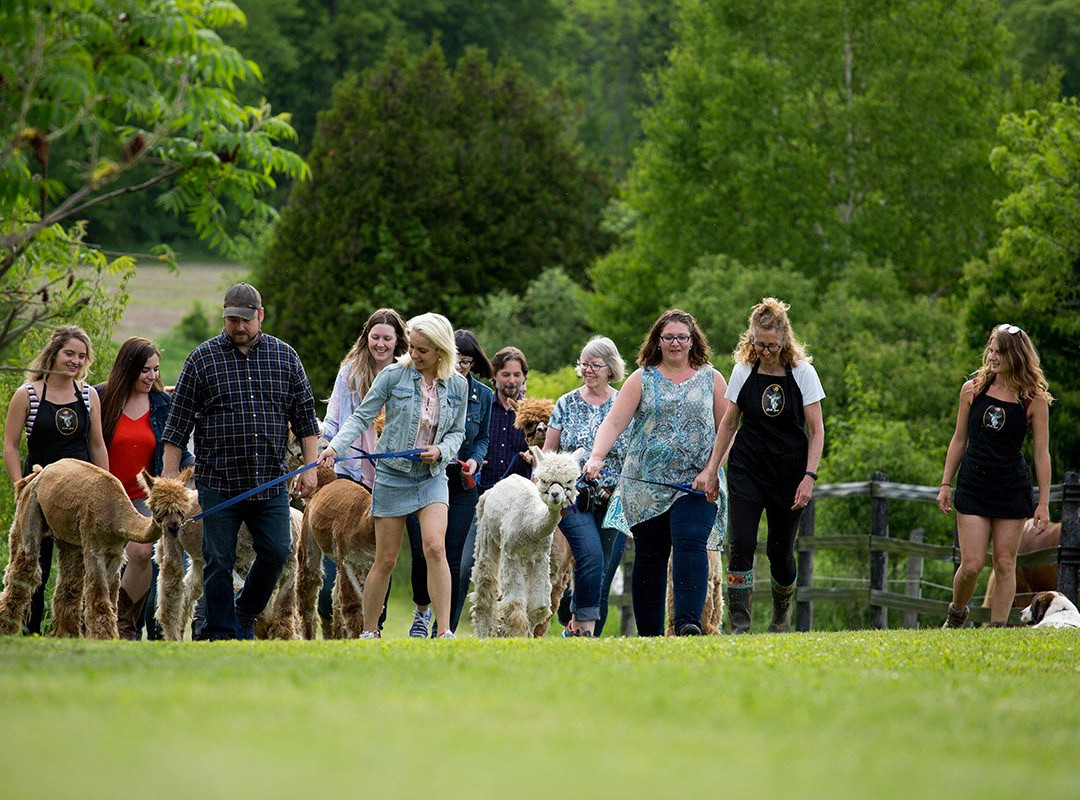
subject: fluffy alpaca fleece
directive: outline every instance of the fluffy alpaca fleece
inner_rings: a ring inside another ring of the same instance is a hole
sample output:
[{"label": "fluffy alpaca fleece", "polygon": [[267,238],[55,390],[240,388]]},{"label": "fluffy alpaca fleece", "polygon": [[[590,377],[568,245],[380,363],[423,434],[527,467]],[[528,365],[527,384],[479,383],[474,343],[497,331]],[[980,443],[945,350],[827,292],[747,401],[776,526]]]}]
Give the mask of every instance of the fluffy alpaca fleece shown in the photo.
[{"label": "fluffy alpaca fleece", "polygon": [[[176,537],[165,537],[158,541],[155,550],[155,559],[159,565],[156,619],[161,625],[167,641],[182,641],[196,602],[202,594],[204,562],[202,546],[202,520],[188,523]],[[300,510],[291,507],[290,512],[291,552],[276,586],[275,593],[255,623],[256,637],[262,639],[298,639],[299,625],[296,601],[297,553],[302,517]],[[239,591],[255,557],[250,530],[242,523],[237,538],[237,555],[234,570],[234,588]],[[193,515],[200,512],[196,492],[190,491]],[[184,567],[184,552],[189,556],[188,568]]]},{"label": "fluffy alpaca fleece", "polygon": [[496,484],[481,497],[477,507],[477,527],[471,615],[478,637],[529,637],[551,614],[550,554],[553,534],[563,510],[575,501],[583,449],[573,453],[545,454],[535,445],[530,447],[534,468],[532,482],[518,475],[511,475]]},{"label": "fluffy alpaca fleece", "polygon": [[0,598],[0,633],[18,634],[32,594],[42,580],[38,561],[42,537],[52,535],[59,553],[57,581],[52,601],[52,636],[77,638],[84,630],[94,639],[118,639],[116,605],[126,542],[152,543],[163,536],[174,541],[184,518],[191,512],[191,501],[185,484],[192,474],[188,469],[176,481],[152,477],[145,469],[138,478],[147,491],[151,517],[143,517],[132,504],[119,479],[93,464],[75,459],[62,459],[26,477],[16,485],[16,511],[10,534],[10,560],[5,573],[3,594]]},{"label": "fluffy alpaca fleece", "polygon": [[[726,579],[722,564],[721,552],[708,550],[708,573],[706,598],[702,616],[702,632],[707,635],[718,635],[722,633],[723,597],[722,590]],[[666,603],[667,607],[667,623],[664,635],[673,636],[674,601],[671,558],[668,560],[668,578]]]},{"label": "fluffy alpaca fleece", "polygon": [[371,515],[371,495],[365,488],[350,480],[337,480],[320,487],[308,504],[303,516],[300,547],[298,589],[302,634],[305,639],[314,639],[316,634],[317,596],[323,581],[323,553],[327,555],[337,564],[337,574],[333,590],[333,614],[329,632],[324,629],[324,638],[357,638],[363,629],[362,588],[375,557],[374,521]]},{"label": "fluffy alpaca fleece", "polygon": [[509,399],[508,403],[515,412],[515,419],[514,426],[522,431],[529,446],[542,447],[546,436],[547,426],[554,409],[554,401],[544,398],[524,398],[520,400]]}]

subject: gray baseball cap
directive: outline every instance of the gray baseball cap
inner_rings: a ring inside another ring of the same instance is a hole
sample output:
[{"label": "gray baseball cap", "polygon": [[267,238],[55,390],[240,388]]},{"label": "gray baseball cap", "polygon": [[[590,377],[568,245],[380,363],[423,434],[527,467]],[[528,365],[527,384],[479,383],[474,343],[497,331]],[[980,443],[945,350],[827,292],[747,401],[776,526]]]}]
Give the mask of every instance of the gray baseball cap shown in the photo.
[{"label": "gray baseball cap", "polygon": [[246,283],[240,283],[231,287],[224,296],[224,305],[222,317],[237,317],[247,320],[252,319],[262,307],[261,294],[252,286]]}]

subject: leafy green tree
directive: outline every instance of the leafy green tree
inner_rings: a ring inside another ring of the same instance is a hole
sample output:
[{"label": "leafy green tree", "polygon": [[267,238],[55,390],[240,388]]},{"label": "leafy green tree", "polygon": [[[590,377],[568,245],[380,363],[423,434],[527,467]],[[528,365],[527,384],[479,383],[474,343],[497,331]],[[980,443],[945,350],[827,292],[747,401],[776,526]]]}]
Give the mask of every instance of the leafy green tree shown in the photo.
[{"label": "leafy green tree", "polygon": [[893,261],[908,290],[948,292],[968,258],[983,253],[994,232],[993,200],[1001,188],[986,160],[1001,112],[1016,107],[1035,91],[1016,80],[1006,32],[995,20],[999,5],[988,0],[900,0],[822,5],[811,0],[737,3],[685,2],[676,25],[678,43],[657,82],[659,102],[644,115],[645,140],[624,190],[617,222],[626,226],[622,245],[595,269],[596,312],[605,323],[639,332],[660,307],[685,288],[685,276],[703,255],[726,254],[746,264],[791,264],[801,272],[824,284],[856,253],[863,252],[874,262]]},{"label": "leafy green tree", "polygon": [[93,209],[122,196],[140,194],[157,185],[165,189],[159,199],[164,208],[186,219],[209,244],[229,252],[232,242],[229,212],[256,219],[273,219],[276,211],[260,197],[275,186],[274,174],[297,178],[307,175],[304,161],[277,144],[294,136],[285,116],[272,116],[268,106],[243,106],[234,97],[237,83],[259,75],[257,66],[220,40],[213,28],[244,20],[232,2],[194,0],[180,4],[150,0],[118,0],[96,3],[65,0],[53,3],[10,2],[0,6],[0,142],[0,353],[29,328],[59,317],[72,318],[72,301],[88,307],[97,295],[82,293],[81,263],[103,270],[102,255],[84,240],[84,230],[76,223]]},{"label": "leafy green tree", "polygon": [[1008,192],[997,208],[1002,232],[986,258],[970,262],[964,272],[970,290],[963,328],[972,352],[977,357],[993,325],[1008,322],[1022,326],[1036,344],[1056,401],[1051,408],[1050,438],[1056,476],[1065,468],[1080,468],[1080,380],[1075,369],[1080,348],[1080,136],[1080,106],[1072,99],[1050,105],[1048,109],[1005,116],[1000,127],[1001,145],[994,150],[991,164],[1007,183]]},{"label": "leafy green tree", "polygon": [[1053,70],[1061,70],[1061,96],[1074,97],[1080,94],[1080,2],[1076,0],[1004,0],[1003,21],[1014,34],[1014,52],[1028,75],[1041,80],[1051,75]]},{"label": "leafy green tree", "polygon": [[315,179],[294,190],[258,279],[275,328],[299,348],[315,385],[329,386],[335,367],[368,314],[379,306],[393,306],[407,316],[432,309],[445,314],[457,325],[475,327],[482,319],[478,298],[501,289],[518,293],[543,269],[560,265],[574,281],[583,281],[586,267],[610,242],[599,230],[600,213],[607,197],[607,181],[573,138],[564,98],[557,92],[538,92],[511,62],[492,67],[482,51],[469,51],[451,72],[437,43],[413,59],[399,46],[361,81],[347,80],[336,89],[332,109],[322,115],[310,161]]}]

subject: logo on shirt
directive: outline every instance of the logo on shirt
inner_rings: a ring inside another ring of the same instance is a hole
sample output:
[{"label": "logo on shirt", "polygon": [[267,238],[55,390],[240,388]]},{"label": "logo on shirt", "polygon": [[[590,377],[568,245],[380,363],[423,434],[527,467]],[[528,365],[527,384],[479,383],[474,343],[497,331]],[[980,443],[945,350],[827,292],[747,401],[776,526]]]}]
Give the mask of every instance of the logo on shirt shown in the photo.
[{"label": "logo on shirt", "polygon": [[77,414],[71,408],[60,408],[56,410],[55,418],[55,422],[58,432],[65,436],[69,436],[77,432],[79,427]]},{"label": "logo on shirt", "polygon": [[785,399],[784,392],[781,386],[774,383],[767,387],[762,394],[761,403],[763,412],[769,417],[776,417],[783,411],[785,404]]},{"label": "logo on shirt", "polygon": [[984,427],[994,431],[1000,431],[1004,427],[1006,414],[1003,408],[995,406],[988,406],[984,413],[982,422]]}]

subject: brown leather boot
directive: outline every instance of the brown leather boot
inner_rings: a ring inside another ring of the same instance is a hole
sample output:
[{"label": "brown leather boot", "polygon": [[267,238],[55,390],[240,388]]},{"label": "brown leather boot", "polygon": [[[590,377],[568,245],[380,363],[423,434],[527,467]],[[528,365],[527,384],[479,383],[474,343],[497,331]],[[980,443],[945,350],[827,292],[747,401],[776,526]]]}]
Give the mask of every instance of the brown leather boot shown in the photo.
[{"label": "brown leather boot", "polygon": [[773,610],[773,617],[767,632],[778,633],[786,633],[791,631],[791,618],[792,604],[796,586],[784,587],[778,587],[774,582],[772,586]]},{"label": "brown leather boot", "polygon": [[148,591],[137,601],[133,601],[125,589],[121,587],[118,594],[117,611],[117,618],[118,630],[120,638],[126,640],[136,640],[138,636],[138,621],[141,615],[148,596]]}]

